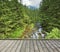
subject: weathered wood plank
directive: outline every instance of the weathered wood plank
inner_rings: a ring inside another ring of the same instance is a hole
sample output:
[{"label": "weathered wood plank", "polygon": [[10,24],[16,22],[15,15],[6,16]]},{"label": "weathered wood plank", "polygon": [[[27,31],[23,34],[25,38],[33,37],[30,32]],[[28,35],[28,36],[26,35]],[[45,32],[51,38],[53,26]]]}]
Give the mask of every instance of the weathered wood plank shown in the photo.
[{"label": "weathered wood plank", "polygon": [[60,42],[59,41],[55,41],[59,48],[60,48]]},{"label": "weathered wood plank", "polygon": [[33,44],[34,48],[34,52],[39,52],[39,51],[36,41],[38,40],[34,40],[33,42],[34,46]]},{"label": "weathered wood plank", "polygon": [[27,42],[26,45],[26,52],[29,52],[29,42],[30,40],[25,41]]},{"label": "weathered wood plank", "polygon": [[23,44],[24,42],[24,40],[20,40],[20,44],[19,42],[17,49],[16,48],[16,52],[20,52]]},{"label": "weathered wood plank", "polygon": [[17,42],[12,49],[11,52],[16,52],[18,46],[20,42],[18,39]]},{"label": "weathered wood plank", "polygon": [[37,44],[39,51],[39,52],[43,52],[43,49],[39,40],[37,40]]},{"label": "weathered wood plank", "polygon": [[30,40],[30,45],[29,43],[30,47],[30,52],[34,52],[34,46],[33,48],[34,44],[33,46],[33,40]]},{"label": "weathered wood plank", "polygon": [[13,46],[17,43],[17,39],[16,42],[14,39],[13,42],[8,48],[7,50],[6,48],[6,52],[11,52],[11,51],[14,47]]},{"label": "weathered wood plank", "polygon": [[25,39],[21,48],[20,52],[25,52],[26,50],[26,41]]},{"label": "weathered wood plank", "polygon": [[[7,42],[5,42],[9,44],[0,52],[6,52],[9,47],[10,47],[13,42],[14,41],[9,41],[9,43]],[[4,45],[3,44],[3,46],[4,46]]]},{"label": "weathered wood plank", "polygon": [[55,47],[58,52],[60,52],[60,49],[58,45],[55,41],[52,40],[51,42],[53,42],[52,45],[53,43]]},{"label": "weathered wood plank", "polygon": [[2,42],[5,42],[2,40],[0,40],[0,46]]},{"label": "weathered wood plank", "polygon": [[49,40],[49,44],[50,43],[52,48],[54,52],[58,52],[58,51],[55,46],[56,45],[52,43],[54,42],[50,42],[53,40]]},{"label": "weathered wood plank", "polygon": [[0,40],[0,52],[60,52],[60,40],[34,40],[30,39],[32,40],[28,39],[29,40],[25,39],[27,40]]},{"label": "weathered wood plank", "polygon": [[42,42],[45,40],[41,40],[40,42],[44,52],[48,52],[48,51],[44,43]]},{"label": "weathered wood plank", "polygon": [[10,43],[8,39],[7,41],[4,41],[0,46],[0,52]]},{"label": "weathered wood plank", "polygon": [[49,41],[47,41],[45,42],[47,49],[48,47],[49,52],[53,52],[53,50],[51,46],[53,45],[50,45]]}]

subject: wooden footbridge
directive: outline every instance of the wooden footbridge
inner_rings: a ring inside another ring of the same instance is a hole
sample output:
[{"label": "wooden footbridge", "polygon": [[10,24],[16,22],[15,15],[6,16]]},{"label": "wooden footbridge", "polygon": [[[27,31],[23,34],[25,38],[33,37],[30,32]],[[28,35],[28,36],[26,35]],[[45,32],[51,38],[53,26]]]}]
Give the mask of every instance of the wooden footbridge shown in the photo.
[{"label": "wooden footbridge", "polygon": [[0,40],[0,52],[60,52],[60,40],[55,40],[57,39],[51,40],[47,40],[41,39],[43,40],[37,39],[23,39],[25,40],[21,39],[17,39],[19,40]]}]

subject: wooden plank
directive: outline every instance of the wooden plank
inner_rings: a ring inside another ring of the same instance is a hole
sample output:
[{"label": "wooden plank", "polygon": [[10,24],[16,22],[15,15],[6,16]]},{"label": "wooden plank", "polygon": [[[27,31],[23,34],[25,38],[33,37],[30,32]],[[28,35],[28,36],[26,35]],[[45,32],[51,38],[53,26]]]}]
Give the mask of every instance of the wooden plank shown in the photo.
[{"label": "wooden plank", "polygon": [[20,52],[26,52],[26,41],[25,39],[21,48]]},{"label": "wooden plank", "polygon": [[52,50],[52,52],[54,52],[54,48],[48,40],[47,42],[48,44]]},{"label": "wooden plank", "polygon": [[37,40],[37,44],[39,51],[39,52],[43,52],[43,49],[40,43],[40,40]]},{"label": "wooden plank", "polygon": [[6,52],[11,52],[11,51],[14,47],[14,46],[17,42],[17,40],[13,40],[13,42],[6,50]]},{"label": "wooden plank", "polygon": [[49,52],[53,52],[53,51],[47,42],[48,41],[43,41],[45,46],[46,46],[46,47],[48,51]]},{"label": "wooden plank", "polygon": [[4,44],[8,41],[4,41],[4,39],[2,43],[1,41],[0,48],[4,45],[2,44]]},{"label": "wooden plank", "polygon": [[28,52],[34,52],[33,41],[34,40],[30,40],[30,45],[29,43],[30,49],[30,51]]},{"label": "wooden plank", "polygon": [[60,42],[55,40],[56,41],[52,40],[54,44],[56,44],[58,48],[60,44]]},{"label": "wooden plank", "polygon": [[0,40],[0,45],[3,41],[4,40]]},{"label": "wooden plank", "polygon": [[54,43],[51,44],[54,44],[55,48],[58,52],[60,52],[60,49],[57,43],[53,40],[50,41]]},{"label": "wooden plank", "polygon": [[60,40],[31,40],[33,39],[29,40],[30,39],[26,40],[28,39],[24,40],[0,40],[0,52],[60,52],[60,46],[59,48],[60,42]]},{"label": "wooden plank", "polygon": [[20,42],[20,40],[17,40],[17,42],[12,49],[11,52],[16,52],[18,46]]},{"label": "wooden plank", "polygon": [[39,52],[39,50],[36,43],[37,40],[34,40],[33,42],[34,46],[33,44],[34,48],[34,52]]},{"label": "wooden plank", "polygon": [[24,40],[20,40],[20,44],[19,42],[18,46],[16,50],[16,52],[20,52],[23,44]]},{"label": "wooden plank", "polygon": [[5,41],[4,40],[0,40],[0,47]]},{"label": "wooden plank", "polygon": [[60,42],[58,41],[54,41],[57,43],[58,47],[60,47]]},{"label": "wooden plank", "polygon": [[31,40],[26,40],[27,44],[26,42],[26,52],[29,52],[29,41]]},{"label": "wooden plank", "polygon": [[45,40],[41,40],[40,42],[43,49],[43,52],[48,52],[47,48],[46,47],[43,42]]},{"label": "wooden plank", "polygon": [[5,45],[5,48],[0,52],[7,52],[5,51],[9,49],[8,48],[12,45],[11,44],[14,42],[9,40],[9,44],[8,41],[5,43],[8,43],[6,47]]},{"label": "wooden plank", "polygon": [[4,41],[0,46],[0,52],[10,43],[8,39],[7,41]]},{"label": "wooden plank", "polygon": [[58,52],[58,51],[55,46],[56,45],[52,43],[54,42],[50,42],[53,40],[49,40],[49,43],[53,46],[51,46],[54,52]]}]

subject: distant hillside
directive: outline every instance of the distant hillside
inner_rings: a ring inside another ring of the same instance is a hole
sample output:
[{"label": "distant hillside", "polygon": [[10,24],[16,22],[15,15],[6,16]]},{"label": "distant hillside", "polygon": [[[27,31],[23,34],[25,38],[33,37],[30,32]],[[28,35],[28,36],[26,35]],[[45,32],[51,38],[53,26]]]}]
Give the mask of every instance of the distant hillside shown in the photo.
[{"label": "distant hillside", "polygon": [[28,8],[33,9],[33,10],[38,8],[34,7],[36,6],[28,6]]}]

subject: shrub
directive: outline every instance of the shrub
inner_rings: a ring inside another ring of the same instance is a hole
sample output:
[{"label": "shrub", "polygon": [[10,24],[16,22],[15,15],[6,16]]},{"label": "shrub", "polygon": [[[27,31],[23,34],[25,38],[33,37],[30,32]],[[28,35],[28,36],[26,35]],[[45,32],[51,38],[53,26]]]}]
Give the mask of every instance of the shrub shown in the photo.
[{"label": "shrub", "polygon": [[60,30],[57,28],[53,28],[51,32],[46,34],[48,35],[44,38],[49,39],[56,39],[60,38]]}]

